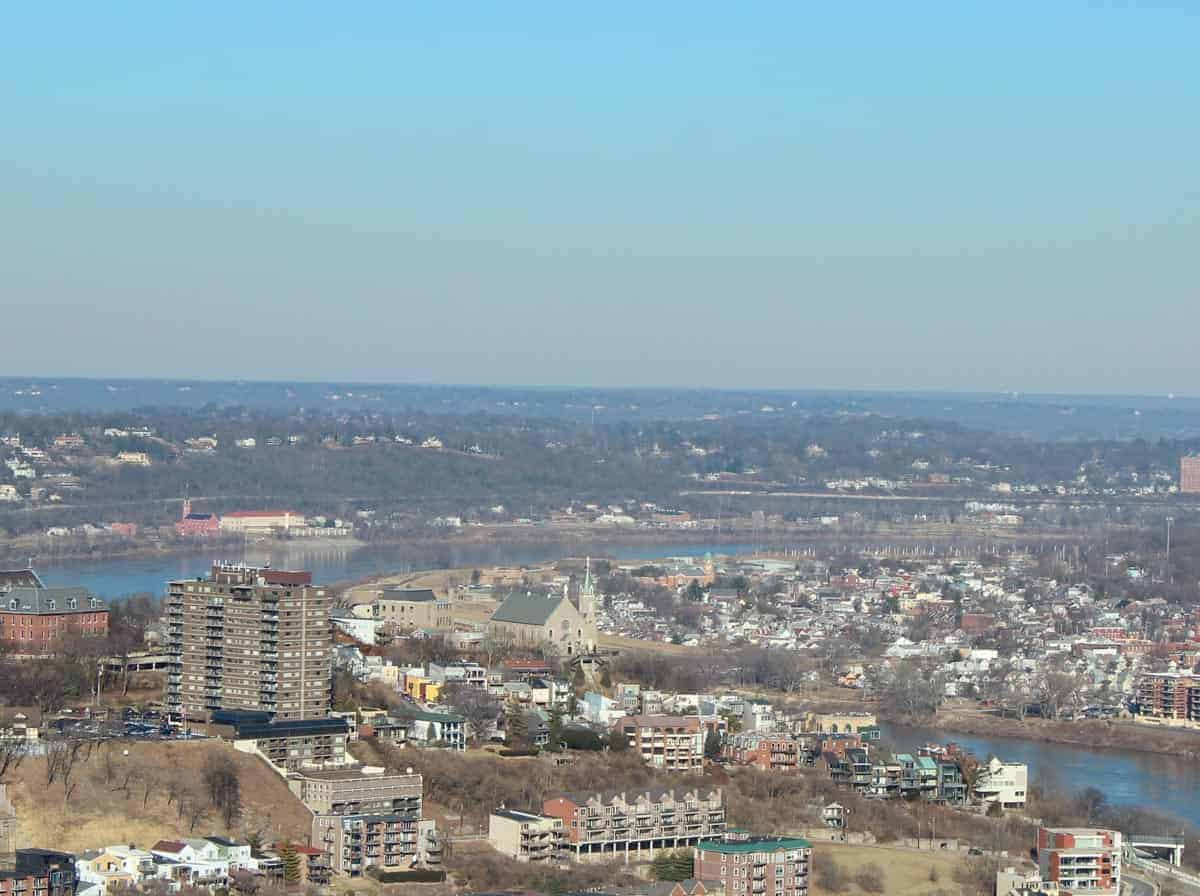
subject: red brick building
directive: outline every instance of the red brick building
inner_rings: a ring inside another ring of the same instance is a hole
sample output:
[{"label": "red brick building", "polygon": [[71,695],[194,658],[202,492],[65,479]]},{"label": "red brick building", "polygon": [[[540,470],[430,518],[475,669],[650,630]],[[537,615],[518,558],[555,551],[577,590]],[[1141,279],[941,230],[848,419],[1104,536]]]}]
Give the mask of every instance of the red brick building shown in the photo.
[{"label": "red brick building", "polygon": [[1038,857],[1042,881],[1056,883],[1063,896],[1086,893],[1092,896],[1115,896],[1120,891],[1121,833],[1111,830],[1074,828],[1042,828],[1038,831]]},{"label": "red brick building", "polygon": [[757,837],[730,832],[720,839],[702,840],[695,846],[693,875],[698,879],[721,880],[728,896],[807,896],[810,863],[812,848],[810,842],[801,838]]},{"label": "red brick building", "polygon": [[220,519],[215,514],[193,512],[190,500],[184,500],[180,520],[175,523],[176,536],[189,538],[214,536],[220,533]]},{"label": "red brick building", "polygon": [[0,642],[17,652],[46,653],[61,649],[68,642],[78,637],[103,638],[108,634],[109,611],[104,602],[83,588],[47,588],[32,570],[0,571]]}]

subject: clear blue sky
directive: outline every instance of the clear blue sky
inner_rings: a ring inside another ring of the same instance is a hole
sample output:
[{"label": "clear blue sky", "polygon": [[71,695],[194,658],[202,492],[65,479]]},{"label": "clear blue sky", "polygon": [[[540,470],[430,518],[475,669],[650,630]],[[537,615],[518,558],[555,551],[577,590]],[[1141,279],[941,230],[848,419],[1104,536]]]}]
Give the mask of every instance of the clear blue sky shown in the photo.
[{"label": "clear blue sky", "polygon": [[0,374],[285,378],[596,385],[615,384],[1200,393],[1200,224],[1200,3],[1039,3],[240,4],[13,4],[5,9],[0,40],[0,328]]}]

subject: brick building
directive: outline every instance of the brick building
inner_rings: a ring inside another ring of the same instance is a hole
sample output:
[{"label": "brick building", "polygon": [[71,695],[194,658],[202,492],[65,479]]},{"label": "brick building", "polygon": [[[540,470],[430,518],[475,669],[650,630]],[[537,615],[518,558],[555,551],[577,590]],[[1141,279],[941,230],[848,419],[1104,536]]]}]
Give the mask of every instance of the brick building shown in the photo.
[{"label": "brick building", "polygon": [[0,642],[17,652],[42,653],[55,651],[74,638],[105,638],[108,632],[109,612],[104,602],[85,589],[75,587],[47,588],[33,570],[0,571]]},{"label": "brick building", "polygon": [[721,880],[728,896],[807,896],[812,845],[802,838],[754,837],[744,834],[729,833],[719,839],[703,840],[696,845],[694,856],[694,877],[704,880]]},{"label": "brick building", "polygon": [[182,506],[181,517],[175,524],[175,531],[177,536],[187,538],[210,537],[220,533],[220,519],[214,513],[203,513],[193,511],[191,501],[185,500]]},{"label": "brick building", "polygon": [[763,735],[752,733],[740,733],[728,737],[723,745],[722,754],[725,759],[740,765],[752,766],[764,770],[795,771],[805,763],[810,750],[815,748],[815,739],[806,745],[795,737],[783,734]]},{"label": "brick building", "polygon": [[670,716],[642,715],[624,717],[616,720],[612,727],[626,735],[631,750],[640,755],[646,763],[657,768],[674,771],[688,771],[703,768],[706,730],[697,716]]},{"label": "brick building", "polygon": [[17,849],[11,863],[0,866],[0,896],[74,896],[78,885],[74,855],[43,849]]},{"label": "brick building", "polygon": [[1092,896],[1116,896],[1120,891],[1120,874],[1122,843],[1122,834],[1116,831],[1079,828],[1043,828],[1038,832],[1038,858],[1042,881],[1056,883],[1062,895],[1085,894]]},{"label": "brick building", "polygon": [[1142,674],[1137,681],[1137,696],[1139,717],[1171,725],[1186,725],[1200,722],[1200,677],[1187,673],[1163,672]]},{"label": "brick building", "polygon": [[697,787],[690,789],[656,789],[565,794],[545,801],[542,815],[560,818],[567,835],[567,848],[575,857],[627,855],[631,852],[651,854],[655,851],[695,845],[702,839],[723,835],[725,828],[725,806],[720,788]]},{"label": "brick building", "polygon": [[205,721],[216,710],[261,711],[280,721],[326,718],[330,708],[333,647],[330,614],[332,595],[323,588],[312,586],[311,573],[251,567],[241,564],[214,564],[209,577],[170,582],[165,604],[169,663],[165,698],[170,712]]},{"label": "brick building", "polygon": [[1186,455],[1180,459],[1180,492],[1187,494],[1200,494],[1200,456],[1194,455]]}]

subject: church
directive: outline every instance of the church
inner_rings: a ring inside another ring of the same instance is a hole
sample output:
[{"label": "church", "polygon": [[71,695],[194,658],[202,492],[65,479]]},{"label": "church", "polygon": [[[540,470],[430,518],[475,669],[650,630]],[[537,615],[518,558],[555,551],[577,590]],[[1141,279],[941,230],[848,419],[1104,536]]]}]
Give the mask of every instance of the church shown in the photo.
[{"label": "church", "polygon": [[578,608],[565,592],[559,595],[540,595],[527,592],[510,594],[491,616],[488,629],[489,636],[498,639],[508,639],[520,646],[553,645],[563,656],[594,652],[597,639],[595,586],[590,574],[589,561],[583,585],[580,589]]}]

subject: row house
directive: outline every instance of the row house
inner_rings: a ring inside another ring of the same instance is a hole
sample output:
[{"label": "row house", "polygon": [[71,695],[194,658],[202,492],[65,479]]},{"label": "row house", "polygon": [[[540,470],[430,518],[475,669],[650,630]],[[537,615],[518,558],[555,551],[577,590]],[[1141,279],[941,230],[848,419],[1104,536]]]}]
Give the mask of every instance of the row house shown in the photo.
[{"label": "row house", "polygon": [[567,838],[567,848],[577,858],[635,852],[649,854],[656,851],[696,845],[701,840],[723,835],[725,828],[725,805],[722,791],[718,788],[699,787],[687,789],[656,789],[565,794],[545,801],[542,814],[561,819]]}]

